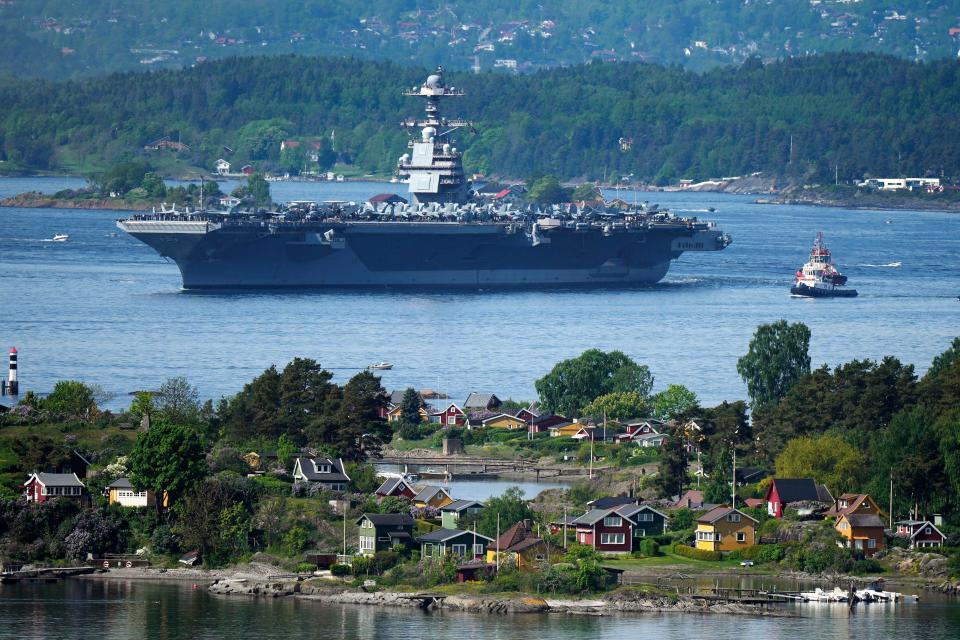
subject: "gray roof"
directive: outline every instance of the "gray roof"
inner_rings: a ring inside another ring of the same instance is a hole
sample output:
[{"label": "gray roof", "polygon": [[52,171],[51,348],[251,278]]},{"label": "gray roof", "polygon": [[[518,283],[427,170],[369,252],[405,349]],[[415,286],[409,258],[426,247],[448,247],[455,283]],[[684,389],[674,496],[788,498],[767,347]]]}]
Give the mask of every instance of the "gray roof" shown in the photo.
[{"label": "gray roof", "polygon": [[[74,473],[53,473],[39,472],[34,474],[44,486],[73,486],[82,488],[85,486]],[[29,483],[29,478],[27,482]]]},{"label": "gray roof", "polygon": [[884,522],[875,514],[853,514],[844,516],[853,527],[873,527],[884,528]]},{"label": "gray roof", "polygon": [[606,508],[608,509],[593,509],[582,515],[574,520],[572,524],[579,524],[592,525],[601,520],[609,513],[615,509]]},{"label": "gray roof", "polygon": [[395,490],[398,485],[402,483],[409,487],[409,484],[402,478],[387,478],[374,493],[380,494],[388,494]]},{"label": "gray roof", "polygon": [[356,520],[357,525],[364,519],[368,519],[376,526],[413,526],[415,523],[413,517],[408,514],[397,513],[389,514],[378,514],[366,513]]},{"label": "gray roof", "polygon": [[492,542],[492,538],[483,535],[472,531],[467,531],[456,529],[439,529],[419,537],[419,542],[442,542],[465,535],[474,536],[479,540],[487,541],[487,543]]},{"label": "gray roof", "polygon": [[473,500],[455,500],[455,501],[441,508],[441,511],[447,511],[460,512],[472,508],[481,508],[485,505],[481,502]]},{"label": "gray roof", "polygon": [[774,478],[772,482],[776,487],[781,503],[786,504],[803,501],[834,502],[833,498],[827,489],[810,478],[793,479],[787,478]]},{"label": "gray roof", "polygon": [[449,496],[449,493],[440,486],[427,485],[420,489],[420,490],[413,499],[415,501],[420,501],[425,502],[436,495],[436,493],[441,492]]},{"label": "gray roof", "polygon": [[108,485],[108,488],[127,489],[133,489],[133,486],[130,481],[128,477],[122,477],[117,479]]},{"label": "gray roof", "polygon": [[626,496],[604,496],[590,502],[588,505],[595,509],[607,509],[618,506],[636,503],[637,498]]},{"label": "gray roof", "polygon": [[499,403],[499,399],[493,394],[484,394],[473,392],[471,392],[464,403],[464,409],[473,408],[487,408],[494,399]]},{"label": "gray roof", "polygon": [[[341,460],[337,459],[323,458],[312,458],[305,456],[295,458],[300,464],[301,473],[311,482],[349,482],[350,478],[344,472]],[[317,462],[330,465],[331,471],[327,473],[318,473],[315,466]]]}]

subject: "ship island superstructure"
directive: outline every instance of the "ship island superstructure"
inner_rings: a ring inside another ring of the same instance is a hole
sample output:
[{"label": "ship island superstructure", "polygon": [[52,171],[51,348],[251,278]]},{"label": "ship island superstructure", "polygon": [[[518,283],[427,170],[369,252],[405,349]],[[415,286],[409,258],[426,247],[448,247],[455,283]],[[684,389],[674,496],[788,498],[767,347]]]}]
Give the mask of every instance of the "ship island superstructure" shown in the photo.
[{"label": "ship island superstructure", "polygon": [[654,205],[630,205],[621,201],[542,206],[481,202],[473,193],[450,133],[473,125],[466,120],[445,118],[440,111],[440,100],[463,95],[463,90],[446,86],[441,67],[421,85],[404,93],[426,99],[426,116],[401,123],[412,132],[408,151],[399,158],[396,173],[408,183],[410,204],[334,202],[290,207],[278,212],[218,213],[209,212],[137,214],[117,222],[118,227],[174,261],[181,272],[184,288],[359,287],[437,286],[446,287],[602,286],[656,283],[666,275],[671,261],[686,251],[719,251],[731,241],[714,223],[675,215]]}]

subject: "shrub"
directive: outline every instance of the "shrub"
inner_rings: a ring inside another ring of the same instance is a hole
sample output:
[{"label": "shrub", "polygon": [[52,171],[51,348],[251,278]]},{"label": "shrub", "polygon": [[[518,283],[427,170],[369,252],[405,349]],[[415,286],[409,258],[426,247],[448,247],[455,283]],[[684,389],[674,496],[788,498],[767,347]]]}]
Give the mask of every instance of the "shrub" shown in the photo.
[{"label": "shrub", "polygon": [[674,531],[681,531],[693,527],[694,519],[694,515],[693,511],[687,508],[682,508],[676,510],[672,515],[669,521],[669,530]]},{"label": "shrub", "polygon": [[757,563],[762,563],[779,562],[784,559],[786,552],[785,546],[781,544],[764,544],[745,548],[740,551],[742,558],[752,560]]},{"label": "shrub", "polygon": [[283,544],[289,554],[293,555],[302,552],[307,546],[308,540],[306,531],[298,525],[294,525],[283,537]]},{"label": "shrub", "polygon": [[645,538],[640,541],[638,551],[641,556],[646,557],[652,557],[660,555],[657,542],[652,538]]},{"label": "shrub", "polygon": [[849,571],[854,575],[861,575],[881,573],[884,571],[884,568],[878,561],[871,558],[865,558],[854,562],[852,569]]},{"label": "shrub", "polygon": [[296,573],[311,573],[316,570],[316,566],[312,563],[306,562],[299,562],[296,567]]},{"label": "shrub", "polygon": [[333,564],[330,568],[331,573],[333,576],[340,577],[346,576],[351,573],[351,569],[350,565],[344,564]]},{"label": "shrub", "polygon": [[672,545],[671,549],[674,554],[697,560],[712,561],[718,561],[723,557],[719,551],[710,551],[699,549],[677,542]]}]

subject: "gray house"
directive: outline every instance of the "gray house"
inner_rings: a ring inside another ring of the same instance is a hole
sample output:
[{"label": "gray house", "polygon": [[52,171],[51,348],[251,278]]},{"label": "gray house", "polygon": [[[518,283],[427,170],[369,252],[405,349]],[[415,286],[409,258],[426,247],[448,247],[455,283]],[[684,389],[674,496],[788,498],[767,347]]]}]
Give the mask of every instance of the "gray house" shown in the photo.
[{"label": "gray house", "polygon": [[293,473],[293,477],[296,482],[305,482],[322,485],[324,489],[335,491],[345,491],[350,480],[345,472],[342,459],[320,458],[313,458],[305,456],[295,458]]}]

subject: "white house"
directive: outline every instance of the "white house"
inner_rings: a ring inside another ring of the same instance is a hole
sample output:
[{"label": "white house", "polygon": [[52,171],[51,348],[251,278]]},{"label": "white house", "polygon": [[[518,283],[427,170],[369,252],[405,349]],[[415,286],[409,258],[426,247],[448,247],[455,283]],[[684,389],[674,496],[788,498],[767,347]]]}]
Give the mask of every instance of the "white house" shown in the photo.
[{"label": "white house", "polygon": [[231,169],[231,163],[221,158],[216,161],[215,165],[216,173],[221,176],[225,176],[229,174]]}]

